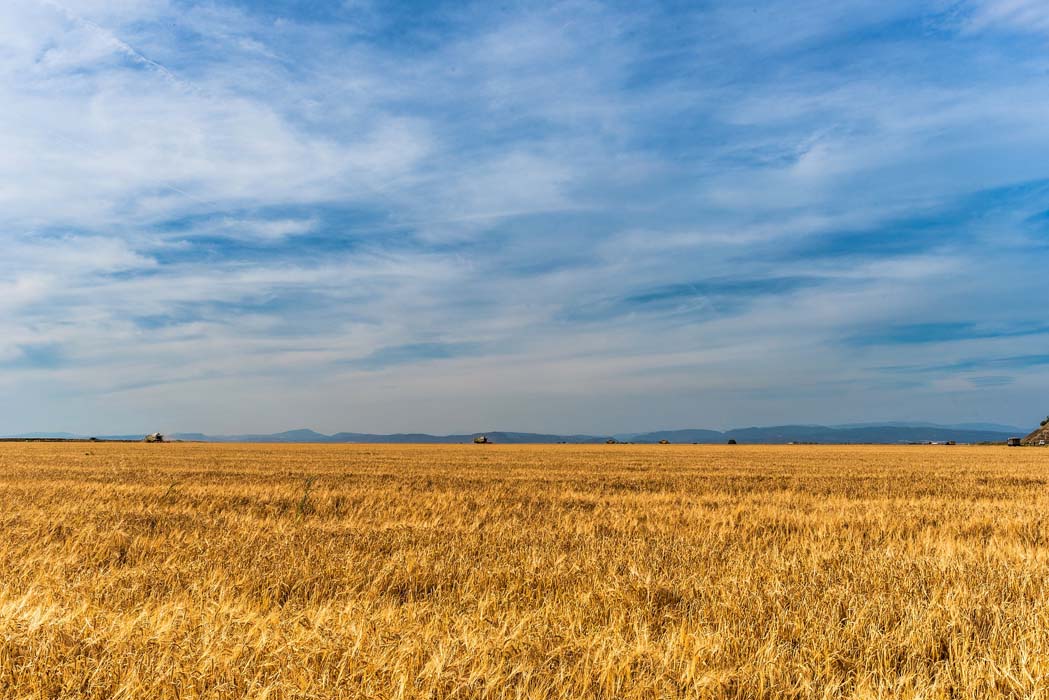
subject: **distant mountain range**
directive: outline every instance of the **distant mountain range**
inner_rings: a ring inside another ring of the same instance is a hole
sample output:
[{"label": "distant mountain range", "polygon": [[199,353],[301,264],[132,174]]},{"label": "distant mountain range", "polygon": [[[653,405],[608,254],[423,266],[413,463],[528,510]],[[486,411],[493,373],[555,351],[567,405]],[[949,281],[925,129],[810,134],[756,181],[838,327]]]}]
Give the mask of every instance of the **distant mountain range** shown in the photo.
[{"label": "distant mountain range", "polygon": [[[376,434],[343,432],[328,435],[305,429],[270,434],[210,435],[199,433],[177,433],[167,437],[176,440],[211,442],[330,443],[469,443],[483,434],[493,443],[518,444],[568,443],[575,444],[600,444],[612,439],[620,442],[655,443],[666,440],[672,443],[724,443],[732,439],[742,444],[784,444],[794,442],[833,444],[867,443],[886,444],[954,441],[967,443],[982,442],[1002,442],[1009,438],[1026,435],[1030,429],[990,423],[969,423],[949,425],[892,422],[836,425],[793,425],[742,428],[725,431],[702,429],[673,430],[609,435],[563,435],[498,431],[452,435],[433,435],[421,433]],[[87,437],[66,433],[31,433],[11,436],[18,439],[83,439]],[[138,440],[142,435],[98,435],[98,439],[117,440]]]}]

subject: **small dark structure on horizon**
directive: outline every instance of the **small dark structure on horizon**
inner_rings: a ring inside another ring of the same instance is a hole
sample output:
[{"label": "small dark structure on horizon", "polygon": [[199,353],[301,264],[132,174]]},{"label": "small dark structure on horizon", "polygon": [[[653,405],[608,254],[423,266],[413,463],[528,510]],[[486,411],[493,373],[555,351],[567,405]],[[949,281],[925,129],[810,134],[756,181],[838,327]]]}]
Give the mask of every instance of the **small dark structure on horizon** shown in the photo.
[{"label": "small dark structure on horizon", "polygon": [[489,444],[489,441],[486,435],[482,435],[474,438],[474,444]]},{"label": "small dark structure on horizon", "polygon": [[143,441],[149,443],[159,443],[164,442],[164,437],[161,433],[157,432],[145,436]]},{"label": "small dark structure on horizon", "polygon": [[666,445],[670,444],[670,441],[666,439],[661,439],[658,443],[662,445]]},{"label": "small dark structure on horizon", "polygon": [[1007,440],[1007,445],[1011,447],[1017,447],[1021,446],[1021,438],[1016,437],[1012,437]]},{"label": "small dark structure on horizon", "polygon": [[613,438],[609,438],[611,439],[606,440],[606,444],[617,444],[617,440]]},{"label": "small dark structure on horizon", "polygon": [[729,439],[727,442],[727,444],[732,445],[736,445],[737,443],[738,442],[734,439]]}]

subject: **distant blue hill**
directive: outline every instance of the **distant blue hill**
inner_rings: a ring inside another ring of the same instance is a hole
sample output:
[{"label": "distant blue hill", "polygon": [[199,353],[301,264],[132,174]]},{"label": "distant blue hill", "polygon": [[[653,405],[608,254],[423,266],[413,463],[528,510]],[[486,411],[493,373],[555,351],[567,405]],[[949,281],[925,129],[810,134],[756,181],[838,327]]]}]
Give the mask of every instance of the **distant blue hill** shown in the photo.
[{"label": "distant blue hill", "polygon": [[547,443],[598,444],[613,439],[620,442],[655,443],[665,440],[671,443],[723,443],[734,438],[738,443],[763,444],[784,444],[794,442],[812,442],[828,444],[868,443],[885,444],[920,442],[1003,442],[1010,437],[1026,435],[1029,431],[1007,426],[994,426],[1001,429],[994,430],[962,425],[902,424],[872,424],[849,426],[796,425],[742,428],[725,431],[705,429],[670,430],[614,435],[597,435],[575,434],[568,435],[499,431],[446,435],[417,433],[381,434],[345,432],[327,435],[304,429],[264,435],[244,435],[210,436],[198,433],[174,435],[176,439],[222,442],[361,443],[429,443],[446,444],[471,443],[477,436],[485,435],[491,443],[509,444],[543,444]]},{"label": "distant blue hill", "polygon": [[682,430],[657,431],[646,433],[634,434],[625,441],[646,443],[653,442],[657,443],[663,440],[673,443],[721,443],[727,440],[725,433],[719,431],[704,429],[686,429]]},{"label": "distant blue hill", "polygon": [[844,424],[828,426],[837,429],[844,429],[878,427],[931,428],[941,428],[1008,433],[1026,433],[1030,429],[1012,425],[993,423],[976,423],[940,424],[925,422],[871,422],[867,423]]},{"label": "distant blue hill", "polygon": [[215,442],[263,442],[286,443],[366,443],[370,444],[391,443],[397,444],[428,443],[445,444],[472,443],[475,438],[484,435],[493,443],[518,444],[571,443],[575,444],[604,443],[607,437],[584,435],[562,435],[497,431],[447,435],[436,435],[421,433],[378,434],[343,432],[327,435],[306,429],[300,429],[267,435],[234,435],[210,436],[199,433],[175,434],[172,439],[196,440]]},{"label": "distant blue hill", "polygon": [[825,444],[889,444],[954,441],[967,443],[990,442],[1003,442],[1009,438],[1025,435],[1024,431],[996,431],[968,429],[930,424],[926,426],[907,426],[875,425],[858,427],[796,426],[755,427],[731,430],[724,433],[725,439],[734,439],[741,443],[764,444],[781,444],[795,442],[809,442]]},{"label": "distant blue hill", "polygon": [[[174,440],[210,442],[289,443],[388,443],[399,444],[422,443],[455,444],[471,443],[477,436],[485,435],[492,444],[545,444],[549,443],[598,444],[611,440],[644,444],[657,442],[715,444],[733,440],[742,444],[779,444],[808,442],[826,444],[848,444],[853,443],[888,444],[955,441],[960,443],[1003,442],[1011,437],[1021,437],[1031,431],[1013,426],[981,423],[942,425],[931,423],[871,423],[830,426],[814,425],[792,425],[738,428],[726,431],[703,429],[673,430],[618,434],[614,436],[577,434],[568,435],[499,431],[446,435],[415,433],[381,434],[344,432],[328,435],[307,428],[267,434],[212,435],[201,433],[177,433],[167,437]],[[41,432],[11,436],[16,439],[84,439],[89,436]],[[143,435],[98,435],[100,439],[139,440]]]}]

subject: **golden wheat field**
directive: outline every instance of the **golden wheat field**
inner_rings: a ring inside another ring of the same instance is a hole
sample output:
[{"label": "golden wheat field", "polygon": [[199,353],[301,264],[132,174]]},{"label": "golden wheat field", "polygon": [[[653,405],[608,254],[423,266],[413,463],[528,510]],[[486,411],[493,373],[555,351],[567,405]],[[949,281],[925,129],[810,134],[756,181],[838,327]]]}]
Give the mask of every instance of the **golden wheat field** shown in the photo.
[{"label": "golden wheat field", "polygon": [[305,446],[77,443],[0,444],[0,698],[1049,698],[1049,450],[990,447],[508,446]]}]

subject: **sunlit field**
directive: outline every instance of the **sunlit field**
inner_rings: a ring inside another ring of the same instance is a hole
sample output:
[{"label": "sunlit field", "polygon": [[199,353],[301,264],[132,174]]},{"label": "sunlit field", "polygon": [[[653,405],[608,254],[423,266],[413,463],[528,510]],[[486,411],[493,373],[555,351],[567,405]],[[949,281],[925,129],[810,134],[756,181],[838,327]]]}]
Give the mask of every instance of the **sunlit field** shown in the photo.
[{"label": "sunlit field", "polygon": [[995,447],[643,446],[284,446],[183,444],[7,443],[0,449],[0,698],[1031,698],[1049,695],[1049,450]]}]

